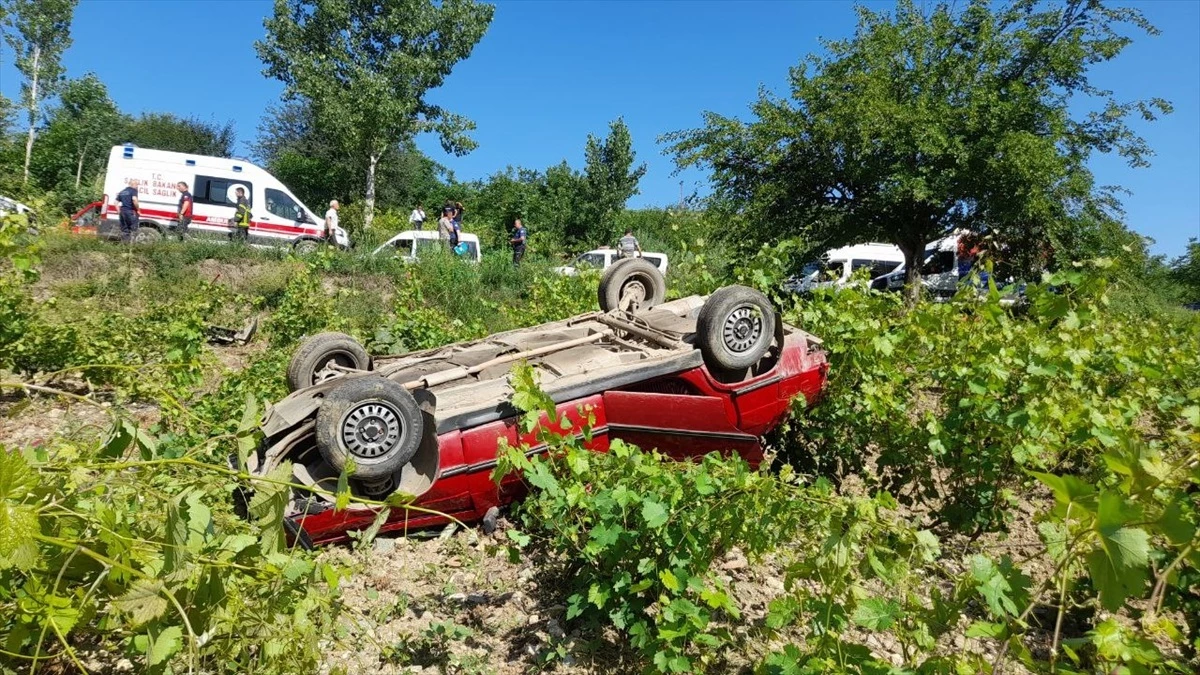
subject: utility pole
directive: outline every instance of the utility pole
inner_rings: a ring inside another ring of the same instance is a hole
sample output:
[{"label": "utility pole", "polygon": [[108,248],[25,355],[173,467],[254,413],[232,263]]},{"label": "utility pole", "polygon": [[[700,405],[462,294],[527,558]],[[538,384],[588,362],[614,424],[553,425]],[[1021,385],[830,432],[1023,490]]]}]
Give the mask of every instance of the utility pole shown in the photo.
[{"label": "utility pole", "polygon": [[682,211],[684,207],[684,202],[683,189],[684,181],[681,180],[679,184],[680,188],[679,208]]}]

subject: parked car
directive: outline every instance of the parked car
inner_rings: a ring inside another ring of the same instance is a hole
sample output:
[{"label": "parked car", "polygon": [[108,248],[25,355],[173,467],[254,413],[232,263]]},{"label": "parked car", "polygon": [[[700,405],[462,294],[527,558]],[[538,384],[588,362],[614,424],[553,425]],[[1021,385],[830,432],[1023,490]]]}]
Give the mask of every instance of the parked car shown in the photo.
[{"label": "parked car", "polygon": [[[115,196],[132,181],[138,185],[140,209],[139,227],[135,235],[135,242],[156,241],[176,229],[179,194],[175,186],[182,181],[188,184],[194,200],[193,217],[188,233],[198,238],[226,240],[232,229],[231,221],[235,212],[235,189],[244,187],[251,207],[248,241],[251,245],[266,247],[291,247],[300,252],[311,251],[323,243],[324,221],[302,203],[273,175],[248,161],[140,148],[128,144],[111,148],[104,184],[103,220],[98,230],[100,237],[120,238],[119,211]],[[350,241],[345,230],[339,227],[334,232],[335,243],[342,248],[349,248]]]},{"label": "parked car", "polygon": [[[569,276],[576,276],[581,269],[591,269],[603,271],[622,259],[617,249],[606,247],[602,247],[579,255],[570,265],[553,268],[555,272]],[[668,258],[665,253],[651,252],[644,252],[640,257],[655,266],[662,275],[666,275],[668,267]]]},{"label": "parked car", "polygon": [[[393,254],[409,262],[417,261],[421,253],[433,249],[446,248],[447,242],[439,238],[437,230],[409,230],[398,233],[373,251],[371,255],[386,255]],[[474,234],[463,232],[459,236],[459,246],[456,252],[459,256],[476,263],[482,259],[479,238]]]},{"label": "parked car", "polygon": [[863,268],[869,269],[869,277],[872,281],[893,271],[903,264],[904,256],[897,246],[880,243],[865,243],[833,249],[825,253],[820,260],[805,265],[800,272],[783,283],[784,290],[792,292],[805,292],[824,287],[841,287],[851,284],[854,273]]},{"label": "parked car", "polygon": [[26,215],[28,227],[32,231],[36,231],[37,221],[37,215],[32,208],[11,198],[0,195],[0,218],[12,214],[21,214]]},{"label": "parked car", "polygon": [[[646,261],[627,260],[611,267],[602,283],[599,312],[401,356],[373,357],[349,335],[325,332],[307,339],[287,367],[291,394],[268,409],[261,424],[264,439],[245,467],[254,476],[265,476],[290,460],[295,483],[315,489],[296,489],[287,507],[285,525],[301,544],[337,542],[372,524],[377,511],[362,503],[337,511],[334,500],[314,488],[333,485],[350,459],[356,464],[350,484],[355,495],[380,500],[395,492],[411,496],[422,512],[394,509],[381,531],[409,530],[458,521],[472,522],[525,494],[521,477],[508,476],[498,486],[489,475],[497,463],[497,441],[530,445],[530,452],[544,451],[533,434],[521,433],[507,375],[515,362],[525,361],[536,370],[541,385],[576,431],[592,416],[588,449],[604,453],[614,438],[659,450],[676,459],[690,459],[713,451],[735,452],[753,464],[762,460],[762,437],[784,420],[795,397],[815,404],[827,379],[828,363],[820,339],[784,322],[763,294],[743,286],[725,286],[707,297],[691,296],[664,303],[657,289],[666,287],[656,269]],[[646,279],[653,274],[659,280],[652,295],[645,295]]]}]

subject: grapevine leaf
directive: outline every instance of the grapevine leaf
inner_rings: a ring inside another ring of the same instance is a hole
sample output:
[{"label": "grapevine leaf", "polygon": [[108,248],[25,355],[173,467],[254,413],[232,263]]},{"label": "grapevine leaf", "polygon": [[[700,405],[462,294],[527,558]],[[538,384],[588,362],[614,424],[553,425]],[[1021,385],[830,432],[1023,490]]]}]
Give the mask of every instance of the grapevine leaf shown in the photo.
[{"label": "grapevine leaf", "polygon": [[853,614],[852,619],[856,624],[869,630],[878,631],[886,630],[891,627],[900,616],[900,605],[894,600],[887,600],[879,598],[870,598],[859,603]]},{"label": "grapevine leaf", "polygon": [[974,555],[970,561],[971,578],[975,581],[975,588],[985,600],[994,617],[1002,617],[1006,615],[1017,616],[1020,611],[1019,606],[1027,602],[1026,592],[1028,588],[1028,578],[1011,564],[1011,560],[1006,557],[998,565],[988,557],[981,555]]},{"label": "grapevine leaf", "polygon": [[180,649],[181,645],[182,629],[178,626],[170,626],[161,631],[154,640],[147,654],[147,663],[151,666],[155,666],[166,661]]},{"label": "grapevine leaf", "polygon": [[1096,491],[1093,486],[1071,475],[1061,476],[1037,472],[1029,473],[1052,490],[1058,505],[1056,511],[1060,514],[1065,514],[1068,508],[1073,512],[1082,515],[1077,509],[1090,513],[1096,510]]},{"label": "grapevine leaf", "polygon": [[167,510],[164,555],[164,573],[169,573],[175,571],[187,561],[189,554],[187,547],[188,531],[188,524],[183,514],[183,509],[180,498],[168,503]]},{"label": "grapevine leaf", "polygon": [[160,582],[142,579],[135,581],[127,592],[119,598],[113,600],[113,604],[117,609],[130,615],[131,624],[137,626],[156,619],[164,614],[168,606],[168,600],[162,595],[163,587]]},{"label": "grapevine leaf", "polygon": [[1093,584],[1099,592],[1102,606],[1111,611],[1119,609],[1127,597],[1139,593],[1145,584],[1149,545],[1148,533],[1139,528],[1122,527],[1115,529],[1098,528],[1100,546],[1088,555],[1087,560]]},{"label": "grapevine leaf", "polygon": [[283,519],[291,489],[286,483],[292,481],[292,466],[290,462],[284,462],[268,475],[269,482],[261,482],[256,485],[256,492],[249,505],[249,513],[261,527],[260,545],[264,553],[270,553],[282,550],[284,542]]},{"label": "grapevine leaf", "polygon": [[664,505],[651,499],[647,499],[643,501],[642,512],[642,516],[649,527],[657,529],[665,524],[668,519],[668,512]]},{"label": "grapevine leaf", "polygon": [[361,547],[365,547],[371,544],[378,535],[382,527],[387,521],[391,512],[391,508],[385,507],[377,513],[375,518],[370,526],[363,532],[358,545]]},{"label": "grapevine leaf", "polygon": [[678,592],[681,587],[677,577],[669,570],[665,569],[660,571],[659,576],[662,583],[667,589],[674,592]]}]

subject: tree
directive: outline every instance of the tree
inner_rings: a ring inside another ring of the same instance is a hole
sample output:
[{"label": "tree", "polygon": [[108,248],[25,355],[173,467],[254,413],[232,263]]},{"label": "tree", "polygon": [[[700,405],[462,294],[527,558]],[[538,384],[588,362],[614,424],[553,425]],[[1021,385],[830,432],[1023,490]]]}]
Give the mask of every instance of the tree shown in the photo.
[{"label": "tree", "polygon": [[71,44],[70,25],[77,0],[12,0],[5,22],[13,30],[5,32],[5,39],[16,54],[15,65],[24,77],[22,85],[22,103],[27,112],[28,130],[25,152],[23,182],[28,183],[29,169],[36,129],[39,121],[42,101],[55,92],[62,76],[61,55]]},{"label": "tree", "polygon": [[46,146],[53,147],[55,151],[39,153],[46,159],[56,164],[70,163],[74,176],[74,187],[80,187],[86,166],[89,174],[103,163],[107,150],[120,136],[126,120],[108,95],[107,89],[95,74],[89,73],[80,79],[67,81],[62,87],[58,106],[51,110],[41,142]]},{"label": "tree", "polygon": [[581,212],[575,228],[566,234],[579,242],[613,235],[615,216],[623,210],[628,199],[638,193],[638,184],[646,169],[645,163],[634,167],[635,155],[629,130],[623,119],[619,118],[609,124],[609,135],[603,140],[589,134],[585,148],[585,166],[582,183],[582,197]]},{"label": "tree", "polygon": [[[305,100],[297,98],[269,110],[259,127],[259,136],[254,148],[255,157],[307,204],[321,204],[335,198],[344,201],[363,197],[362,183],[359,179],[365,171],[366,161],[341,146],[338,138],[319,123],[311,104]],[[412,207],[414,202],[428,199],[442,187],[439,178],[446,170],[424,155],[411,141],[389,147],[380,158],[377,170],[377,205],[383,207]]]},{"label": "tree", "polygon": [[[708,166],[712,171],[715,207],[743,213],[760,234],[800,235],[831,246],[866,240],[889,240],[904,251],[910,291],[916,294],[923,245],[956,227],[992,232],[1032,269],[1051,232],[1063,232],[1084,210],[1104,204],[1084,163],[1093,152],[1117,152],[1135,166],[1145,165],[1151,151],[1124,121],[1132,113],[1151,119],[1170,108],[1164,100],[1124,103],[1088,82],[1089,67],[1116,57],[1132,40],[1117,30],[1128,24],[1153,34],[1154,30],[1136,9],[1106,7],[1100,0],[1069,0],[1059,8],[1024,0],[995,12],[982,0],[974,0],[959,11],[942,3],[925,12],[910,0],[902,0],[892,15],[860,8],[858,29],[851,39],[826,43],[827,56],[812,56],[790,72],[790,101],[762,92],[752,109],[757,120],[748,123],[706,112],[704,128],[666,135],[679,166]],[[1088,103],[1092,112],[1074,116],[1071,110]]]},{"label": "tree", "polygon": [[124,128],[123,141],[143,147],[192,154],[222,157],[233,156],[236,137],[232,121],[222,124],[205,122],[194,118],[181,118],[169,113],[144,113],[139,118],[129,121]]},{"label": "tree", "polygon": [[1185,302],[1200,303],[1200,240],[1194,239],[1189,240],[1187,251],[1184,255],[1176,259],[1171,266],[1171,277],[1183,289]]},{"label": "tree", "polygon": [[309,100],[319,123],[365,161],[364,224],[369,226],[374,216],[377,168],[388,148],[405,147],[419,132],[437,132],[446,151],[460,156],[476,145],[465,133],[474,128],[473,122],[424,100],[428,91],[441,85],[455,64],[469,55],[490,24],[494,7],[468,0],[276,0],[274,15],[264,21],[268,36],[255,46],[266,67],[263,73],[286,83],[288,95]]}]

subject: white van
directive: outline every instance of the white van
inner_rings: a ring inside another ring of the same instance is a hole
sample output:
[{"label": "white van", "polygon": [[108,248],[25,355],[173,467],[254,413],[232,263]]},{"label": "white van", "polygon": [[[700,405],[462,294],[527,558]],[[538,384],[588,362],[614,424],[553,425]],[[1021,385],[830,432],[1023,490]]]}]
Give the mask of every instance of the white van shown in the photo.
[{"label": "white van", "polygon": [[[441,240],[436,230],[408,230],[399,233],[373,251],[372,255],[384,255],[393,254],[407,262],[415,262],[419,257],[420,253],[433,249],[441,248],[445,249],[448,242]],[[477,264],[481,259],[480,243],[477,235],[461,231],[459,235],[459,244],[462,252],[457,255]]]},{"label": "white van", "polygon": [[873,242],[848,246],[830,250],[822,256],[821,260],[804,266],[799,274],[788,279],[783,286],[784,290],[795,292],[802,292],[824,287],[841,287],[849,284],[854,273],[863,268],[869,269],[869,276],[872,280],[890,273],[902,266],[905,257],[900,249],[893,245]]},{"label": "white van", "polygon": [[[567,276],[576,276],[581,269],[592,269],[602,271],[621,259],[619,250],[608,247],[602,247],[579,255],[570,265],[553,268],[555,272]],[[668,265],[668,259],[666,253],[644,252],[641,257],[657,267],[662,274],[666,276]]]},{"label": "white van", "polygon": [[[314,249],[323,242],[324,219],[310,210],[270,173],[247,161],[140,148],[129,144],[113,147],[110,153],[104,185],[103,219],[98,229],[99,236],[120,238],[119,209],[115,196],[132,182],[138,186],[140,211],[139,226],[134,241],[145,242],[157,240],[176,229],[179,197],[175,184],[186,181],[193,196],[194,205],[189,234],[198,238],[226,240],[232,229],[230,223],[235,211],[235,188],[245,187],[251,208],[248,243],[259,246],[290,246],[302,252]],[[335,232],[335,241],[342,249],[350,246],[346,231],[339,227]]]}]

